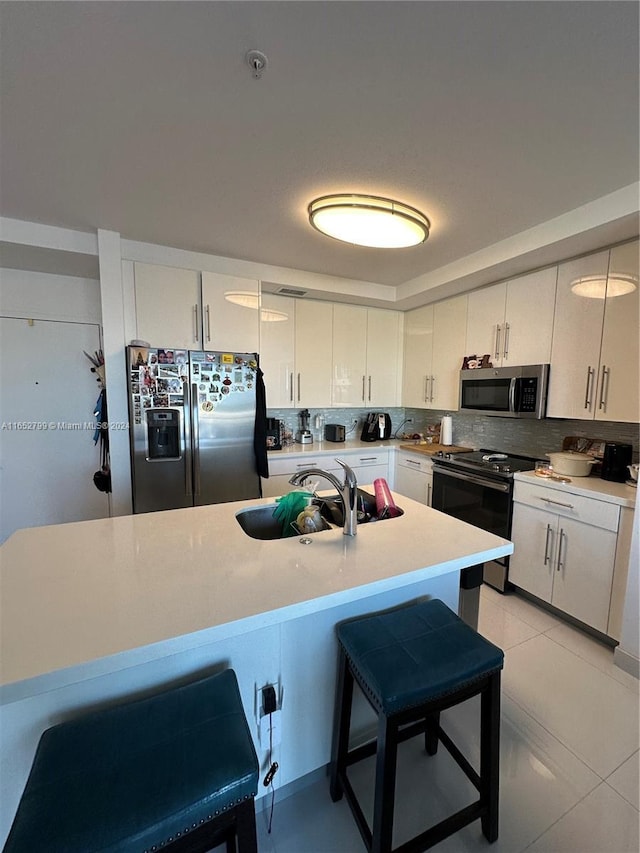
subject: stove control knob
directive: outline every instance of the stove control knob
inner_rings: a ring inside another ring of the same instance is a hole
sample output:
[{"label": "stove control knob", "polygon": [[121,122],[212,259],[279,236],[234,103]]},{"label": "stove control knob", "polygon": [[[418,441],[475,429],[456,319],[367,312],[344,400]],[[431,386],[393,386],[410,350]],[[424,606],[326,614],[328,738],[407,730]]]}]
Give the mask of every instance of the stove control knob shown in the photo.
[{"label": "stove control knob", "polygon": [[507,464],[508,465],[503,465],[501,469],[503,473],[510,473],[512,470],[511,466]]},{"label": "stove control knob", "polygon": [[495,463],[491,465],[492,470],[498,472],[501,470],[501,466],[499,464]]},{"label": "stove control knob", "polygon": [[450,460],[451,458],[452,460],[453,456],[451,453],[446,453],[445,456],[445,458]]}]

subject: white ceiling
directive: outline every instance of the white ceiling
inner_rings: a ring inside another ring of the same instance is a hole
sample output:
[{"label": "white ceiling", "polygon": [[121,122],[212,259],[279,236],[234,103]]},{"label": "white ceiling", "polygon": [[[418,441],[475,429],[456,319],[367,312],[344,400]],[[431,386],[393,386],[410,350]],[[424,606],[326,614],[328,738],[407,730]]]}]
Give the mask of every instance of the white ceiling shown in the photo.
[{"label": "white ceiling", "polygon": [[[236,2],[2,2],[1,7],[2,139],[0,213],[5,217],[90,231],[100,228],[119,231],[124,238],[352,279],[396,288],[406,307],[420,300],[421,291],[452,278],[480,283],[637,234],[637,216],[590,218],[574,237],[561,243],[550,237],[533,252],[514,251],[518,259],[464,279],[465,259],[638,181],[638,4],[634,2],[365,2]],[[322,236],[308,225],[305,206],[313,197],[332,191],[370,192],[399,199],[423,210],[434,224],[427,243],[409,250],[380,250],[352,247]],[[263,50],[270,62],[261,80],[254,80],[244,60],[249,48]]]}]

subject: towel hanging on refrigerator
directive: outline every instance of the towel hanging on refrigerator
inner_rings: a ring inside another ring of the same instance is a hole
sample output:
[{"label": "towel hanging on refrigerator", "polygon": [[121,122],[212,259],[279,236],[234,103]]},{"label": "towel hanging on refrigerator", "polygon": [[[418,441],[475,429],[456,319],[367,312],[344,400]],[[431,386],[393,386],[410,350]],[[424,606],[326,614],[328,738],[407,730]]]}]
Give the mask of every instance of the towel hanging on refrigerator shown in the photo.
[{"label": "towel hanging on refrigerator", "polygon": [[266,403],[266,392],[262,370],[258,366],[256,369],[256,409],[254,431],[254,450],[256,462],[256,470],[260,477],[269,478],[269,473],[267,453],[267,426]]}]

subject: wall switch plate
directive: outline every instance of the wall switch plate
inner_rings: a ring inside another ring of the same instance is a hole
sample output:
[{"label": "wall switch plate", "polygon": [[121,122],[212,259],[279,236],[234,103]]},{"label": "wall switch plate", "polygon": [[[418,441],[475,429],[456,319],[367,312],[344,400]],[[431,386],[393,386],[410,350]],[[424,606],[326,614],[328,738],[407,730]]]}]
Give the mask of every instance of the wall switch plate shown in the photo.
[{"label": "wall switch plate", "polygon": [[271,746],[275,747],[281,743],[281,716],[282,712],[278,710],[270,714],[266,714],[260,718],[260,726],[259,730],[260,744],[262,748],[267,749]]}]

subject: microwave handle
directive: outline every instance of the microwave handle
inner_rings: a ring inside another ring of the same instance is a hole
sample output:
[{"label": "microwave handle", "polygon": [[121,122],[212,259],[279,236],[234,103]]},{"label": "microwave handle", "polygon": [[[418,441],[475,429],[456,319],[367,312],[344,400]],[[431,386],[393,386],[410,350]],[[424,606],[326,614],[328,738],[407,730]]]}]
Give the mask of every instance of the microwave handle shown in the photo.
[{"label": "microwave handle", "polygon": [[509,392],[509,411],[514,414],[517,410],[516,406],[517,404],[517,381],[518,381],[516,377],[512,377],[510,381]]}]

